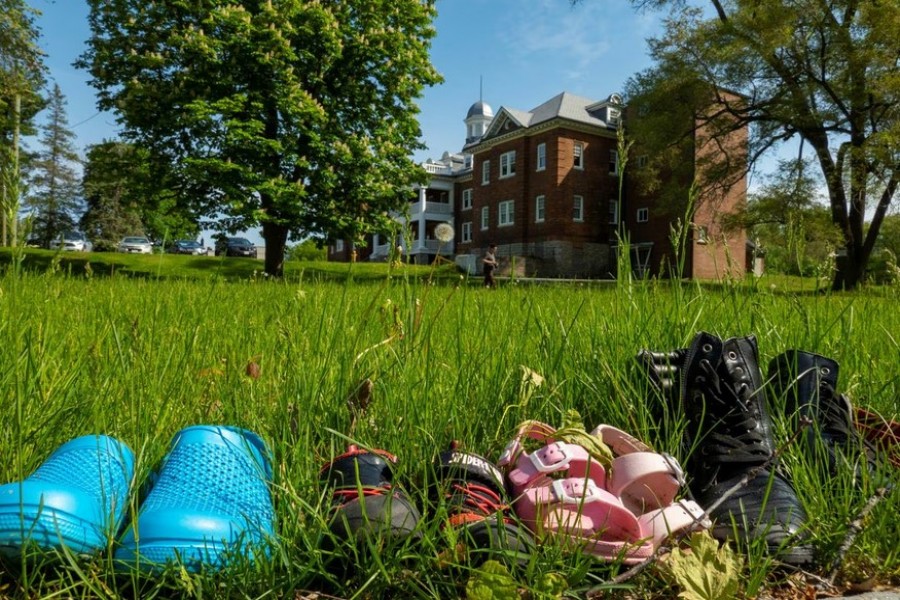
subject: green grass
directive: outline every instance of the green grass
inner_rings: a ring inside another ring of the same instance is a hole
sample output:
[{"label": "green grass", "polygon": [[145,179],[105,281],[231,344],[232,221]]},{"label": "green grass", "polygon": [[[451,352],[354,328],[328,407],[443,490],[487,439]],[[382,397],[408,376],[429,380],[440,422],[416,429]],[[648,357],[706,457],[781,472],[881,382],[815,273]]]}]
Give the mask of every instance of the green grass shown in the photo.
[{"label": "green grass", "polygon": [[[258,261],[205,257],[90,255],[91,272],[83,271],[86,257],[29,251],[17,276],[9,268],[0,280],[0,399],[4,414],[0,437],[0,482],[25,478],[56,447],[79,434],[108,433],[128,443],[136,452],[139,485],[158,464],[175,432],[199,422],[235,425],[257,431],[272,445],[275,470],[274,493],[281,544],[270,558],[217,575],[186,575],[174,570],[159,579],[114,576],[107,552],[90,559],[43,557],[0,561],[0,597],[292,597],[302,589],[348,598],[449,598],[462,596],[472,569],[466,564],[447,566],[437,558],[447,545],[447,534],[439,529],[442,507],[429,503],[430,463],[452,440],[495,460],[521,421],[534,418],[558,425],[567,409],[578,410],[589,429],[601,421],[624,428],[658,448],[684,456],[679,444],[682,421],[658,423],[632,359],[640,348],[667,349],[685,346],[699,329],[725,336],[757,334],[763,370],[771,357],[790,347],[820,352],[841,362],[841,388],[857,402],[896,418],[900,393],[900,317],[891,289],[839,295],[816,293],[814,283],[792,282],[801,293],[783,293],[787,283],[739,282],[713,287],[651,283],[619,288],[593,285],[501,285],[499,291],[486,290],[446,268],[429,284],[430,267],[291,264],[285,281],[264,281]],[[368,548],[343,563],[327,550],[326,500],[317,476],[321,465],[344,450],[349,437],[362,445],[387,449],[400,457],[397,475],[423,512],[422,539],[411,545]],[[810,535],[824,558],[823,575],[854,518],[875,490],[871,482],[831,481],[802,461],[792,446],[785,457],[810,516]],[[894,494],[876,508],[848,556],[849,567],[872,563],[881,582],[900,577],[898,502]],[[521,589],[535,589],[549,572],[563,575],[570,594],[580,595],[610,580],[620,569],[577,555],[566,555],[549,542],[515,578]],[[778,582],[784,575],[752,546],[743,589],[749,597]],[[345,399],[365,377],[375,382],[369,414],[352,430]],[[674,597],[652,568],[632,583],[643,596]],[[545,378],[538,388],[522,382],[525,367]],[[245,375],[250,361],[261,365],[258,380]]]},{"label": "green grass", "polygon": [[[244,279],[265,278],[263,261],[258,259],[206,256],[192,256],[168,254],[73,253],[36,249],[25,249],[20,266],[21,271],[39,273],[54,272],[79,276],[122,276],[130,278],[165,279],[218,280],[232,281]],[[292,261],[285,264],[285,277],[289,280],[344,280],[351,279],[356,281],[381,280],[387,275],[437,279],[459,279],[459,273],[453,265],[435,266],[407,264],[393,266],[386,263],[346,263],[319,261]],[[0,248],[0,268],[14,263],[12,250]]]}]

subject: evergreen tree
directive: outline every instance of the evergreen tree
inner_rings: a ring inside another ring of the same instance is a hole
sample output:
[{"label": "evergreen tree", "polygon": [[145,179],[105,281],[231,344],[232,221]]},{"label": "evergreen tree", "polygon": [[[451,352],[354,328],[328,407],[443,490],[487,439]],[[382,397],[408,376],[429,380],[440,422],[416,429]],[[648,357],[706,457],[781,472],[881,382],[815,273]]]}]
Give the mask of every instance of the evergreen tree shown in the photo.
[{"label": "evergreen tree", "polygon": [[66,101],[58,85],[54,85],[48,106],[49,114],[46,123],[42,126],[41,147],[37,154],[31,181],[32,193],[25,198],[24,207],[31,210],[32,217],[33,237],[40,245],[46,245],[65,231],[73,228],[81,214],[82,206],[80,195],[80,178],[76,168],[80,161],[73,142],[74,134],[68,127],[66,112]]},{"label": "evergreen tree", "polygon": [[80,223],[82,229],[93,242],[95,250],[114,250],[119,240],[125,236],[143,234],[144,228],[140,215],[140,158],[134,146],[119,142],[107,141],[88,148],[82,184],[86,210]]}]

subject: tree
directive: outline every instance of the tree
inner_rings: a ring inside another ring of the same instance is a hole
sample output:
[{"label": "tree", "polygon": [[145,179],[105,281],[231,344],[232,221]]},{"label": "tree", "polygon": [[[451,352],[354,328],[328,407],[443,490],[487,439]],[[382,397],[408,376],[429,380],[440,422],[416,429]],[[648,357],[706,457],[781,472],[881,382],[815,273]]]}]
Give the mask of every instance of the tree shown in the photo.
[{"label": "tree", "polygon": [[35,11],[20,0],[0,0],[0,246],[16,244],[19,206],[22,187],[20,168],[20,136],[33,133],[33,117],[43,108],[43,100],[39,93],[44,84],[45,67],[43,63],[43,55],[37,44],[39,33],[34,22]]},{"label": "tree", "polygon": [[317,2],[256,0],[147,3],[143,0],[89,0],[92,37],[79,65],[90,70],[102,109],[117,111],[126,136],[170,162],[183,189],[191,192],[204,216],[222,215],[221,227],[232,232],[260,224],[267,248],[265,270],[272,275],[282,274],[286,239],[312,233],[361,241],[365,233],[390,226],[389,211],[404,206],[409,186],[425,180],[425,172],[411,161],[411,151],[420,147],[416,100],[424,87],[440,81],[428,58],[434,13],[433,0],[322,0]]},{"label": "tree", "polygon": [[[672,8],[664,35],[649,42],[656,65],[632,80],[631,92],[659,101],[645,106],[644,111],[672,109],[677,103],[657,92],[680,80],[717,98],[735,128],[750,125],[754,134],[749,155],[753,161],[781,142],[796,139],[812,148],[827,189],[831,221],[841,230],[843,251],[836,265],[833,288],[854,288],[862,279],[880,227],[900,180],[900,67],[897,41],[900,37],[900,3],[867,0],[710,0],[693,7],[687,0],[631,0],[640,8]],[[739,97],[732,101],[722,90],[739,92]],[[867,213],[872,217],[866,228]]]},{"label": "tree", "polygon": [[830,261],[835,251],[841,244],[841,234],[831,221],[830,213],[819,192],[821,181],[811,173],[811,166],[804,160],[779,161],[779,167],[756,192],[751,195],[745,208],[737,213],[729,216],[726,220],[727,227],[744,228],[765,254],[767,270],[791,274],[810,275]]},{"label": "tree", "polygon": [[146,235],[156,240],[196,237],[199,231],[198,219],[188,205],[187,198],[177,190],[168,188],[171,179],[164,165],[154,164],[150,153],[145,149],[119,141],[106,141],[89,148],[82,184],[86,210],[81,220],[82,229],[94,241],[96,249],[113,249],[121,238],[127,235]]},{"label": "tree", "polygon": [[140,163],[137,158],[137,148],[121,142],[106,141],[88,148],[82,183],[86,209],[80,223],[82,230],[93,241],[95,250],[114,250],[119,240],[128,235],[142,234],[144,229],[140,216],[140,191],[139,179]]},{"label": "tree", "polygon": [[48,107],[49,113],[46,123],[42,126],[41,147],[37,154],[30,183],[33,191],[24,200],[23,205],[33,213],[32,236],[40,245],[46,245],[65,231],[73,228],[81,214],[80,179],[76,166],[81,162],[74,144],[74,134],[68,127],[66,112],[66,101],[58,85],[54,85]]}]

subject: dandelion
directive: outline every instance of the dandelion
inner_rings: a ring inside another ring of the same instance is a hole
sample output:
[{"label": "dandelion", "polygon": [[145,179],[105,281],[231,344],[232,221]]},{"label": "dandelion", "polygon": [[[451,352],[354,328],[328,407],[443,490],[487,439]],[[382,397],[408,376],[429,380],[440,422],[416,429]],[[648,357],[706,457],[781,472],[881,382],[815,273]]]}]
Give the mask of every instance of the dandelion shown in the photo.
[{"label": "dandelion", "polygon": [[435,227],[434,232],[436,239],[442,243],[447,243],[453,240],[454,236],[454,230],[452,226],[448,223],[440,223]]}]

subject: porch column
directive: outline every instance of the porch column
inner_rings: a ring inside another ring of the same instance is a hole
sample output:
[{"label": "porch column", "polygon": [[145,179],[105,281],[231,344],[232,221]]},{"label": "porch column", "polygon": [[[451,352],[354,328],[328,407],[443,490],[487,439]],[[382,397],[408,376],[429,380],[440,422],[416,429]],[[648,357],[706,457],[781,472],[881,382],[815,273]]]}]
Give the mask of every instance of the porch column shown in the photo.
[{"label": "porch column", "polygon": [[419,215],[418,224],[418,247],[423,250],[426,246],[425,234],[426,230],[426,221],[424,212]]}]

